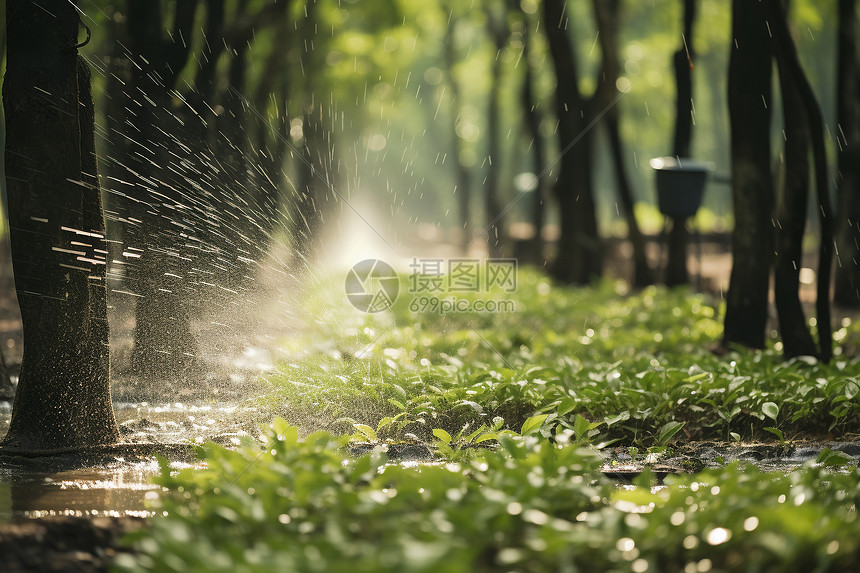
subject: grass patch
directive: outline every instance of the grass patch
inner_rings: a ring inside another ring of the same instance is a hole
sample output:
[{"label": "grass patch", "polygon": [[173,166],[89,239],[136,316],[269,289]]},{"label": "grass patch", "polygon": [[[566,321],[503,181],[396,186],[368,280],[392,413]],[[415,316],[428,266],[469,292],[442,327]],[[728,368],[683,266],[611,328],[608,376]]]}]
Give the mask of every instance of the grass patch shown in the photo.
[{"label": "grass patch", "polygon": [[529,417],[543,414],[546,436],[557,426],[573,430],[576,420],[588,421],[590,437],[647,446],[661,445],[672,439],[789,440],[801,435],[837,438],[856,434],[860,425],[858,358],[845,358],[860,341],[858,326],[847,319],[834,336],[840,344],[835,361],[827,365],[803,358],[785,362],[774,334],[767,351],[738,350],[720,358],[709,351],[722,332],[719,307],[706,297],[681,290],[650,288],[631,294],[612,281],[587,289],[560,288],[538,273],[520,269],[517,293],[492,292],[458,297],[467,300],[509,300],[515,302],[516,312],[439,314],[428,308],[416,313],[416,297],[403,293],[391,310],[376,316],[359,313],[346,304],[339,281],[307,293],[302,304],[309,314],[301,335],[285,342],[283,349],[288,358],[271,379],[273,390],[264,400],[269,409],[309,430],[322,428],[338,433],[351,431],[356,424],[372,429],[378,438],[432,440],[434,428],[455,434],[464,429],[493,428],[501,418],[505,429],[518,430]]}]

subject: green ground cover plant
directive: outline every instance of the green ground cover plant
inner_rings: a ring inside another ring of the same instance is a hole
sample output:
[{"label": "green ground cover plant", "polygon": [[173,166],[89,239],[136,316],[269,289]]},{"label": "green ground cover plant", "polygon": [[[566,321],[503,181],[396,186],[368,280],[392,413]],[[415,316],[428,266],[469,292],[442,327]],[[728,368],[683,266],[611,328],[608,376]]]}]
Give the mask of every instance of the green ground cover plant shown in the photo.
[{"label": "green ground cover plant", "polygon": [[601,457],[571,440],[571,431],[547,437],[500,435],[497,449],[484,449],[466,462],[422,465],[390,464],[381,447],[358,458],[345,453],[348,438],[318,431],[300,440],[298,428],[276,419],[261,442],[249,440],[234,452],[212,444],[200,450],[209,469],[172,471],[165,461],[159,482],[165,490],[150,529],[137,532],[129,541],[140,553],[120,556],[116,564],[118,571],[248,572],[255,571],[382,572],[611,571],[856,571],[860,563],[860,545],[856,509],[860,496],[860,469],[844,465],[845,455],[825,451],[816,463],[786,474],[761,472],[735,463],[719,470],[667,478],[660,487],[646,471],[634,484],[618,487],[599,472]]},{"label": "green ground cover plant", "polygon": [[543,274],[521,270],[516,294],[498,292],[474,294],[471,299],[507,299],[515,302],[516,312],[441,314],[429,304],[416,313],[415,296],[402,296],[390,311],[376,315],[359,314],[337,295],[340,283],[314,289],[302,303],[310,318],[303,333],[284,343],[285,360],[278,373],[269,378],[274,388],[264,401],[272,410],[302,426],[346,433],[355,425],[374,430],[374,439],[432,438],[432,429],[441,428],[450,434],[492,426],[499,417],[507,429],[518,429],[526,419],[542,413],[547,432],[557,425],[570,429],[579,416],[590,423],[589,436],[646,446],[663,445],[671,438],[727,440],[789,440],[801,436],[846,438],[860,429],[860,367],[855,352],[860,335],[857,324],[846,318],[835,334],[837,359],[824,365],[807,356],[785,362],[775,337],[765,351],[734,350],[724,357],[711,352],[722,331],[719,302],[684,290],[647,289],[627,294],[619,283],[607,281],[594,288],[571,289],[553,286]]},{"label": "green ground cover plant", "polygon": [[[844,453],[825,450],[817,460],[791,472],[763,472],[739,462],[689,475],[668,475],[661,484],[647,467],[634,482],[613,482],[603,473],[607,460],[599,448],[613,442],[635,458],[638,451],[659,452],[678,442],[706,438],[733,441],[834,437],[851,441],[858,435],[858,361],[853,356],[860,332],[847,318],[837,333],[837,358],[829,365],[809,359],[782,360],[776,339],[762,352],[735,350],[722,357],[709,351],[721,332],[719,307],[705,296],[651,288],[632,294],[610,281],[591,289],[558,288],[536,272],[521,271],[517,293],[482,293],[515,301],[516,313],[442,315],[429,307],[414,312],[414,299],[402,296],[389,312],[367,316],[338,301],[341,284],[317,285],[302,298],[306,324],[280,347],[283,360],[260,401],[264,411],[283,415],[232,449],[210,444],[198,449],[206,469],[173,470],[164,460],[153,525],[126,540],[138,552],[117,558],[119,571],[519,572],[634,571],[856,571],[860,565],[857,504],[860,493],[860,468]],[[436,457],[413,462],[390,461],[386,452],[409,442],[426,446]]]}]

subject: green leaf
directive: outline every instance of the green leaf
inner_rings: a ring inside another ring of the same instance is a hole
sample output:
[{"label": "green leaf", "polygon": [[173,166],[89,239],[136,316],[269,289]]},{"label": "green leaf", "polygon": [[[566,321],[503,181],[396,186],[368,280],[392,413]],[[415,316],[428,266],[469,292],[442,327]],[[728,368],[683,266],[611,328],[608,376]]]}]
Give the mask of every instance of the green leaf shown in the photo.
[{"label": "green leaf", "polygon": [[777,404],[773,402],[765,402],[762,406],[762,413],[769,418],[776,421],[779,413],[779,408]]},{"label": "green leaf", "polygon": [[686,422],[671,421],[661,427],[658,433],[657,441],[659,445],[666,445],[672,438],[676,434],[682,429]]},{"label": "green leaf", "polygon": [[376,431],[371,427],[367,425],[363,424],[353,424],[354,428],[370,441],[374,442],[379,440]]},{"label": "green leaf", "polygon": [[476,402],[468,400],[461,400],[457,405],[463,405],[468,406],[474,410],[478,415],[484,415],[484,409],[481,405]]},{"label": "green leaf", "polygon": [[585,418],[581,415],[577,414],[575,418],[573,423],[573,427],[574,431],[578,438],[583,439],[587,437],[587,433],[591,428],[591,423]]},{"label": "green leaf", "polygon": [[777,428],[773,427],[766,427],[762,429],[773,434],[779,439],[780,443],[784,443],[785,441],[784,436],[782,431]]},{"label": "green leaf", "polygon": [[278,417],[272,421],[271,426],[280,441],[282,440],[288,443],[295,444],[298,439],[298,431],[296,427],[292,426],[282,418]]},{"label": "green leaf", "polygon": [[578,403],[577,399],[570,397],[562,399],[558,406],[557,410],[558,416],[564,416],[569,413],[577,407]]},{"label": "green leaf", "polygon": [[487,441],[493,440],[497,440],[498,434],[494,432],[486,432],[475,439],[473,443],[478,444]]},{"label": "green leaf", "polygon": [[438,439],[445,444],[449,444],[452,442],[452,438],[450,434],[443,429],[437,428],[432,430],[432,434]]},{"label": "green leaf", "polygon": [[520,432],[523,436],[527,435],[536,431],[541,427],[548,416],[548,414],[541,414],[529,418],[524,422]]},{"label": "green leaf", "polygon": [[852,464],[852,458],[843,452],[836,450],[832,450],[826,447],[819,455],[816,462],[828,467],[843,466]]},{"label": "green leaf", "polygon": [[615,424],[620,422],[627,421],[630,417],[630,412],[625,410],[618,414],[619,415],[604,418],[604,422],[607,426],[611,426]]},{"label": "green leaf", "polygon": [[708,376],[710,374],[707,372],[702,372],[688,377],[683,380],[685,382],[692,382],[703,378]]}]

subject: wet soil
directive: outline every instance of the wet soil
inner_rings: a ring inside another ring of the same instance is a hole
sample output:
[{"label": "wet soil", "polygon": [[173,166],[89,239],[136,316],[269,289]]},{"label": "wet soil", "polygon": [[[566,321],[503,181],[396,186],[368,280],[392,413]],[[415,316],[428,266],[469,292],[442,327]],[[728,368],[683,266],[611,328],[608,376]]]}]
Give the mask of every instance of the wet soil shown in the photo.
[{"label": "wet soil", "polygon": [[94,573],[108,571],[112,559],[123,550],[118,543],[125,533],[147,526],[144,519],[131,517],[98,517],[86,518],[65,516],[17,521],[0,526],[0,554],[2,558],[2,570],[10,573],[41,572],[51,573],[62,572]]}]

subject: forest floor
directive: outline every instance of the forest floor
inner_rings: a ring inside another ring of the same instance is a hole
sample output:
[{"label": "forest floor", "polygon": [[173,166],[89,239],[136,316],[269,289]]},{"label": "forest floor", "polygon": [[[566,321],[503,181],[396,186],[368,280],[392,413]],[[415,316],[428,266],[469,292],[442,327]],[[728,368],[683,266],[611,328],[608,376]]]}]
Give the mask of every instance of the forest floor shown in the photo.
[{"label": "forest floor", "polygon": [[[198,332],[205,341],[207,369],[211,374],[200,385],[179,387],[166,383],[160,387],[145,386],[126,374],[134,323],[132,307],[114,302],[111,312],[112,344],[115,379],[114,399],[137,404],[137,408],[119,414],[127,434],[152,440],[185,440],[196,432],[203,439],[224,442],[252,427],[230,414],[219,415],[208,410],[164,411],[162,420],[152,409],[142,418],[140,404],[150,400],[154,404],[188,402],[189,406],[207,401],[230,403],[232,408],[243,399],[263,390],[253,382],[278,358],[271,353],[272,345],[290,329],[290,316],[277,309],[296,303],[275,294],[281,286],[261,290],[253,304],[261,306],[260,312],[245,314],[222,309],[207,317],[207,322],[198,326]],[[10,498],[6,501],[9,518],[0,523],[0,553],[8,557],[4,564],[4,571],[104,571],[118,549],[118,541],[125,532],[147,526],[142,506],[147,476],[158,470],[151,465],[133,479],[124,478],[128,487],[135,489],[136,502],[120,501],[131,510],[125,513],[110,511],[101,515],[73,510],[68,512],[32,513],[11,510],[32,503],[34,508],[44,501],[45,489],[30,490],[26,487],[10,486],[0,496]],[[699,465],[708,458],[762,460],[796,466],[816,455],[823,446],[819,441],[806,447],[799,442],[789,449],[775,447],[771,444],[748,445],[744,450],[728,443],[709,442],[695,445],[683,455],[662,459],[657,471],[672,473],[687,470],[691,458]],[[0,345],[14,375],[21,358],[20,317],[9,277],[0,277]],[[695,272],[702,268],[702,277],[693,276],[693,284],[718,298],[728,283],[730,257],[720,247],[705,247],[701,260],[691,253],[689,268]],[[640,472],[643,464],[632,463],[626,449],[619,449],[612,468],[606,474],[621,479],[628,479]],[[97,490],[103,475],[77,480],[73,471],[58,483],[67,484],[78,480]],[[617,276],[627,273],[622,246],[613,261],[611,273]],[[4,488],[4,474],[9,475],[9,468],[0,468],[0,491]],[[69,493],[64,484],[50,495]],[[200,424],[194,419],[206,416],[211,424]],[[858,455],[851,444],[847,444],[849,455]],[[0,514],[4,509],[4,502],[0,499]],[[87,504],[93,499],[84,497]]]}]

